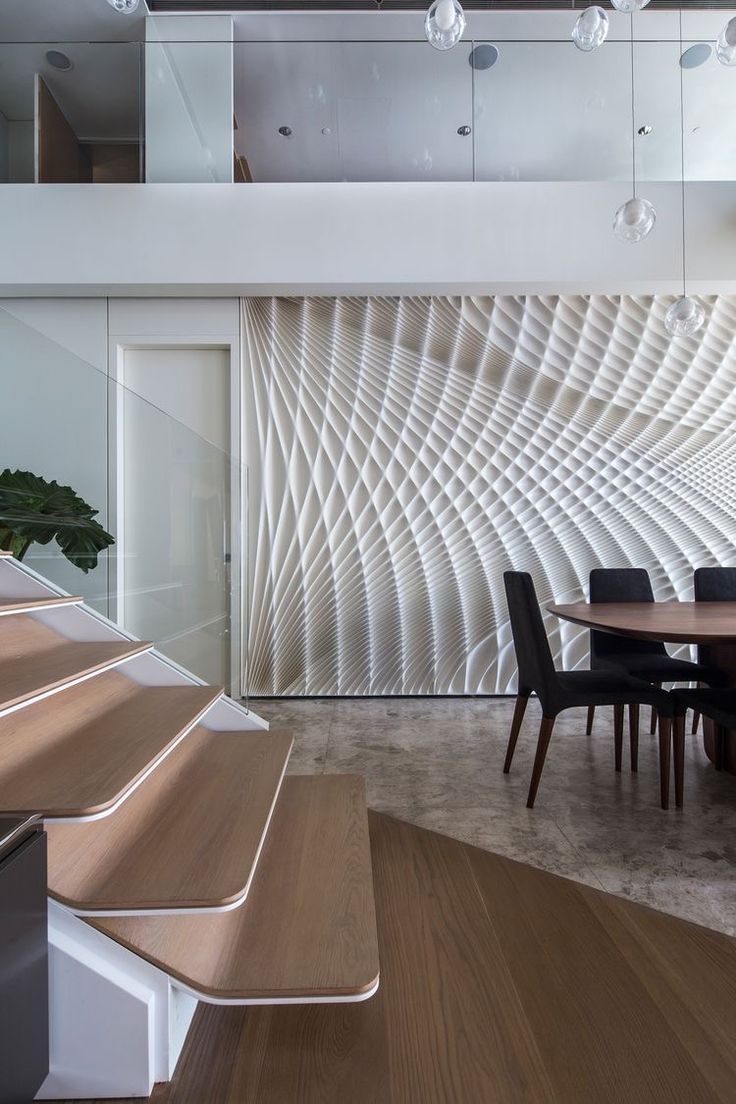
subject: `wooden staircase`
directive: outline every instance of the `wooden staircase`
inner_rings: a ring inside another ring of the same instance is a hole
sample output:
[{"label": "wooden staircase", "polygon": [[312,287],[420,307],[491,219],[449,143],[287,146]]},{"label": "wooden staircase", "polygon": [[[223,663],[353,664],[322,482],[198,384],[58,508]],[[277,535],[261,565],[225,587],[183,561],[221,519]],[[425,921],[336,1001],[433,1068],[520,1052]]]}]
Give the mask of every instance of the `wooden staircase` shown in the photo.
[{"label": "wooden staircase", "polygon": [[[155,1081],[170,1077],[197,1000],[226,1004],[363,1000],[377,989],[379,972],[366,808],[362,779],[352,776],[284,777],[293,742],[290,733],[267,731],[264,722],[214,688],[202,684],[83,605],[81,599],[62,594],[23,565],[4,555],[0,560],[0,812],[43,814],[48,838],[50,919],[51,958],[52,1074],[38,1098],[81,1099],[86,1095],[146,1096]],[[127,1051],[107,1060],[109,1079],[92,1039],[108,1014],[121,1023],[120,996],[138,999]],[[70,1009],[86,1008],[76,1035],[69,1036]],[[146,1069],[135,1070],[130,1047],[139,1049]],[[54,1071],[54,1016],[59,1020],[57,1066]],[[139,1040],[141,1019],[148,1027],[148,1046]],[[154,995],[148,1002],[139,1000],[141,984]]]}]

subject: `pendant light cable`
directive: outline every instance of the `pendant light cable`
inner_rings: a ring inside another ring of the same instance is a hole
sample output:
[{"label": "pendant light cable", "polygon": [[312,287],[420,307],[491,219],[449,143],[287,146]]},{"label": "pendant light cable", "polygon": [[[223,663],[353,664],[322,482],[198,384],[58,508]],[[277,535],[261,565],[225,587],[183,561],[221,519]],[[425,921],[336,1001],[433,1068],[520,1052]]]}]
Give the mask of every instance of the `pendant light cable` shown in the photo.
[{"label": "pendant light cable", "polygon": [[679,58],[680,78],[680,112],[681,134],[681,201],[682,223],[682,273],[683,297],[686,297],[686,199],[685,176],[685,146],[684,131],[685,127],[684,108],[684,69],[682,64],[683,40],[682,6],[679,8],[679,41],[680,54]]},{"label": "pendant light cable", "polygon": [[630,18],[630,57],[631,79],[631,125],[632,147],[632,171],[633,197],[636,198],[637,192],[636,159],[636,133],[635,110],[635,67],[634,44],[634,16],[632,11]]}]

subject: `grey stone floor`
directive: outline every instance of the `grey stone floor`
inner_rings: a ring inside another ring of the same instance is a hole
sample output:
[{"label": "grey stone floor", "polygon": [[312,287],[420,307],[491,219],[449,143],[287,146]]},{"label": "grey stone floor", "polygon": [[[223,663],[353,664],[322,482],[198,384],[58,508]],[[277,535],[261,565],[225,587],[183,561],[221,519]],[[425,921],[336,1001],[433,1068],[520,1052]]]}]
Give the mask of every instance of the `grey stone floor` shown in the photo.
[{"label": "grey stone floor", "polygon": [[[293,730],[295,745],[289,768],[292,773],[362,773],[366,778],[369,806],[481,847],[736,935],[736,776],[716,773],[704,755],[700,737],[688,737],[684,809],[659,809],[656,738],[641,732],[639,774],[630,774],[626,739],[623,773],[616,775],[613,766],[612,709],[598,709],[593,735],[586,738],[584,712],[570,711],[558,719],[534,810],[525,807],[539,718],[539,703],[530,702],[510,775],[501,774],[513,706],[511,699],[253,699],[250,706],[274,727]],[[648,711],[642,711],[642,729],[648,729]]]}]

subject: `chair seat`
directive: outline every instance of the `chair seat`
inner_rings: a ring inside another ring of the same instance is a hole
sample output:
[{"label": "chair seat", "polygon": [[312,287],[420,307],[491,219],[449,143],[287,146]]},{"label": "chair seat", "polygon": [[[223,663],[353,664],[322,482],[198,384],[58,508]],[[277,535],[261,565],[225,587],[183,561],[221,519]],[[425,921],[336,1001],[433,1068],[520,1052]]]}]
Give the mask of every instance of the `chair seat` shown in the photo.
[{"label": "chair seat", "polygon": [[569,700],[569,705],[603,705],[632,704],[653,705],[657,711],[666,715],[672,715],[674,705],[671,695],[650,685],[645,681],[615,670],[584,670],[580,671],[558,673],[559,686],[563,696]]},{"label": "chair seat", "polygon": [[722,680],[722,674],[708,665],[679,659],[666,655],[621,652],[598,660],[597,669],[612,669],[624,672],[630,676],[650,682],[671,682],[694,681],[706,682],[718,686]]},{"label": "chair seat", "polygon": [[706,716],[722,727],[736,729],[736,689],[705,689],[679,690],[672,692],[677,702]]}]

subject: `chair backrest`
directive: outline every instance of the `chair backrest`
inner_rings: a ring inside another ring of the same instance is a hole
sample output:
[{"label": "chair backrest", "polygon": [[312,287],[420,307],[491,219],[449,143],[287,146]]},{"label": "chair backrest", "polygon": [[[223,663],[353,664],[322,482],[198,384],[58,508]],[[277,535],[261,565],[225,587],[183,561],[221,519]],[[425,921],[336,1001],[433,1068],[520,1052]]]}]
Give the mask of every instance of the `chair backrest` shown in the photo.
[{"label": "chair backrest", "polygon": [[[589,579],[590,603],[643,602],[654,602],[654,596],[648,572],[640,568],[608,569],[599,568],[591,571]],[[662,655],[667,653],[663,643],[635,639],[591,630],[590,642],[591,666],[595,666],[596,660],[621,654]]]},{"label": "chair backrest", "polygon": [[534,585],[531,575],[527,572],[507,571],[504,575],[504,584],[518,669],[519,691],[526,692],[534,691],[539,695],[543,708],[557,685],[557,675]]},{"label": "chair backrest", "polygon": [[694,573],[694,596],[696,601],[736,601],[736,567],[712,567],[710,568],[697,568]]}]

